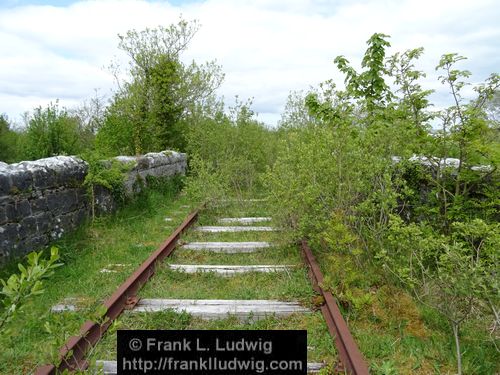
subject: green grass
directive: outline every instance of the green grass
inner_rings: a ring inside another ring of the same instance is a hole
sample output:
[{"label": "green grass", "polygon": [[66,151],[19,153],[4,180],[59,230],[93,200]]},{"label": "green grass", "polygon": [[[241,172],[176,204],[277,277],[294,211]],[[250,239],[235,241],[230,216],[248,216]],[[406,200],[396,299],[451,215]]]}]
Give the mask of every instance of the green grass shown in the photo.
[{"label": "green grass", "polygon": [[[47,362],[51,357],[51,352],[59,347],[67,337],[78,333],[80,325],[88,318],[94,317],[96,308],[129,276],[172,231],[174,227],[182,222],[191,208],[181,207],[187,204],[186,199],[182,197],[175,199],[173,195],[168,193],[151,192],[142,196],[114,215],[98,218],[93,225],[85,225],[77,232],[69,235],[56,244],[60,249],[64,266],[57,269],[53,277],[45,282],[45,293],[31,300],[10,324],[6,327],[7,333],[0,335],[0,374],[19,374],[32,372],[36,366]],[[77,298],[83,310],[77,314],[71,313],[60,315],[50,313],[51,306],[68,298]],[[101,273],[100,270],[116,263],[127,264],[120,273]],[[44,328],[45,322],[52,322],[57,329],[57,334],[50,335]],[[14,271],[14,262],[1,270],[3,278]],[[163,220],[169,216],[175,220],[167,223]]]},{"label": "green grass", "polygon": [[[254,232],[250,231],[238,232],[222,232],[216,233],[193,231],[188,232],[183,236],[182,240],[188,242],[209,242],[213,241],[226,242],[233,242],[264,241],[274,243],[280,241],[279,233],[273,232]],[[199,225],[197,224],[192,228],[195,228]]]},{"label": "green grass", "polygon": [[[190,230],[183,237],[182,242],[201,241],[268,241],[277,245],[253,253],[237,254],[214,253],[207,251],[191,251],[179,249],[157,271],[154,278],[141,290],[140,297],[147,298],[246,299],[264,299],[299,300],[304,306],[313,307],[313,299],[315,295],[300,257],[298,246],[281,245],[279,233],[268,232],[208,233],[202,233]],[[125,316],[122,323],[127,327],[141,327],[179,329],[308,329],[309,361],[324,361],[331,364],[336,357],[332,339],[328,332],[327,327],[320,313],[298,314],[285,318],[269,318],[255,322],[240,322],[233,318],[207,322],[171,312],[164,314],[134,314],[134,317]],[[173,271],[168,268],[168,263],[185,264],[237,264],[241,265],[258,264],[284,264],[296,266],[285,272],[239,274],[231,277],[225,277],[212,273],[203,273],[189,274]],[[218,217],[265,216],[266,208],[259,202],[250,204],[246,203],[244,208],[227,206],[222,210],[208,210],[201,213],[197,225],[216,225]],[[114,341],[108,339],[106,345],[111,345],[110,350],[114,350]],[[97,349],[104,355],[103,349]],[[136,319],[145,323],[139,324]]]},{"label": "green grass", "polygon": [[[417,303],[404,289],[391,283],[383,277],[382,271],[366,262],[361,273],[352,258],[341,253],[317,251],[313,248],[315,254],[325,276],[325,284],[341,302],[341,309],[356,342],[369,363],[372,373],[381,375],[390,374],[456,374],[455,348],[449,323],[434,310]],[[500,364],[498,353],[486,332],[481,332],[473,320],[464,325],[461,335],[461,342],[463,369],[463,374],[491,374],[500,373]]]},{"label": "green grass", "polygon": [[[58,269],[53,277],[46,281],[44,294],[32,299],[6,328],[6,332],[0,336],[0,374],[31,373],[37,366],[49,362],[56,354],[58,349],[69,336],[77,334],[80,326],[86,319],[96,319],[96,309],[157,247],[185,218],[192,208],[183,195],[176,198],[167,193],[151,192],[142,196],[114,215],[100,218],[58,242],[64,266]],[[447,374],[455,372],[454,346],[448,323],[436,312],[418,304],[401,289],[388,283],[379,270],[372,268],[360,270],[353,261],[340,254],[317,252],[317,257],[325,277],[325,285],[339,298],[341,309],[360,349],[367,359],[373,374]],[[182,241],[269,241],[275,246],[252,253],[233,254],[178,250],[159,267],[154,277],[140,292],[140,296],[148,298],[262,299],[298,300],[305,306],[312,307],[315,294],[311,288],[297,245],[286,243],[281,232],[204,233],[189,231],[182,237]],[[186,314],[168,311],[159,313],[123,314],[116,327],[130,329],[308,329],[308,360],[332,363],[336,358],[336,352],[321,313],[297,314],[284,318],[269,317],[259,321],[239,321],[233,317],[215,321],[204,321]],[[500,372],[497,353],[492,343],[487,341],[487,332],[480,332],[473,319],[462,329],[462,342],[464,374],[491,374]],[[242,274],[231,277],[224,277],[211,273],[186,274],[172,271],[166,266],[170,263],[185,264],[283,264],[296,266],[287,272]],[[218,225],[217,217],[268,216],[266,202],[237,203],[201,212],[198,225]],[[116,333],[109,332],[92,352],[91,359],[116,359]],[[50,314],[50,307],[66,298],[75,298],[81,311],[74,313]],[[0,277],[4,278],[17,269],[15,261],[0,270]],[[101,268],[115,269],[115,273],[100,273]],[[48,322],[53,333],[49,333],[44,325]],[[166,217],[174,219],[167,222]]]},{"label": "green grass", "polygon": [[[7,334],[0,335],[0,374],[32,373],[38,365],[47,363],[56,358],[58,349],[71,336],[76,334],[85,320],[98,318],[97,309],[115,290],[185,218],[192,208],[183,196],[178,197],[153,191],[142,196],[114,215],[100,218],[58,242],[64,266],[56,270],[55,275],[45,282],[45,294],[32,299],[7,327]],[[298,300],[306,306],[312,306],[311,298],[315,295],[310,285],[297,248],[283,243],[279,233],[263,232],[224,233],[212,234],[190,231],[183,236],[182,241],[267,241],[277,244],[271,248],[248,254],[226,254],[179,250],[160,267],[153,278],[140,292],[140,296],[153,298],[262,299]],[[159,329],[308,329],[309,360],[332,363],[336,357],[333,342],[320,313],[298,314],[283,318],[270,317],[256,322],[243,322],[230,318],[214,321],[205,321],[184,314],[169,313],[124,314],[117,325],[126,328]],[[167,267],[167,263],[202,264],[284,264],[297,266],[287,272],[242,274],[231,277],[222,277],[212,273],[186,274],[172,271]],[[218,209],[203,211],[199,219],[200,225],[216,225],[218,217],[267,216],[265,204],[259,203],[238,202]],[[115,359],[116,335],[111,331],[91,353],[92,359]],[[72,298],[81,311],[51,314],[50,307],[67,299]],[[1,277],[5,277],[16,270],[14,262],[1,270]],[[103,268],[118,271],[111,273],[100,273]],[[167,216],[173,221],[164,221]]]},{"label": "green grass", "polygon": [[[155,277],[141,292],[141,296],[151,298],[165,298],[232,299],[299,299],[307,302],[314,294],[313,290],[308,279],[306,269],[300,266],[299,249],[295,246],[274,246],[254,253],[238,254],[231,254],[211,253],[207,251],[199,252],[180,249],[176,251],[174,256],[167,261],[168,263],[193,264],[289,264],[298,266],[284,272],[240,274],[232,277],[224,277],[211,273],[204,273],[188,274],[170,270],[166,265],[161,267],[156,273]],[[278,234],[270,232],[205,233],[190,230],[181,240],[186,242],[195,241],[268,241],[274,243],[279,241]],[[228,212],[233,214],[237,211],[234,216],[253,216],[256,212],[262,214],[267,209],[262,202],[251,202],[235,209],[231,206],[225,207],[223,212],[216,210],[208,210],[201,213],[197,222],[202,225],[214,224],[219,217],[226,216]]]},{"label": "green grass", "polygon": [[[0,374],[30,373],[39,365],[49,362],[69,336],[77,334],[80,326],[86,319],[96,319],[96,309],[157,247],[185,218],[191,209],[185,197],[152,192],[144,195],[114,215],[97,219],[93,225],[87,225],[58,242],[64,264],[47,283],[44,295],[32,299],[7,327],[7,332],[0,337]],[[317,257],[325,277],[325,283],[341,301],[341,309],[360,349],[370,364],[371,372],[375,374],[447,374],[455,372],[454,346],[448,323],[435,311],[419,305],[401,289],[387,284],[378,269],[365,269],[360,272],[355,263],[338,254],[318,252]],[[298,300],[305,306],[312,307],[315,294],[311,288],[297,245],[285,243],[281,232],[204,233],[188,231],[181,241],[269,241],[274,246],[253,253],[233,254],[178,250],[159,267],[154,277],[139,293],[144,298],[254,299]],[[334,363],[336,352],[321,313],[297,314],[284,318],[269,317],[258,321],[239,321],[233,318],[207,322],[182,313],[167,312],[126,314],[120,317],[117,327],[127,329],[308,329],[308,360]],[[478,326],[472,320],[462,330],[462,344],[464,373],[477,374],[499,373],[498,354],[491,343],[486,341],[487,333],[478,331]],[[223,277],[213,273],[186,274],[172,271],[166,266],[170,263],[183,264],[224,264],[229,265],[276,264],[296,266],[287,272],[241,274],[231,277]],[[265,202],[231,204],[201,212],[197,225],[218,225],[217,217],[268,216]],[[91,360],[116,358],[116,334],[110,331],[92,352]],[[50,314],[50,307],[66,298],[75,298],[81,311],[74,313]],[[0,277],[4,278],[17,269],[15,261],[0,270]],[[115,269],[115,273],[100,273],[101,268]],[[339,279],[344,283],[344,292],[339,294]],[[53,333],[48,333],[44,326],[48,321]],[[349,288],[351,295],[344,295]],[[174,219],[167,222],[166,217]]]},{"label": "green grass", "polygon": [[203,225],[210,225],[205,223],[214,222],[217,218],[224,217],[257,217],[270,216],[269,213],[268,203],[266,201],[260,202],[246,202],[241,200],[239,201],[222,203],[215,207],[209,207],[204,212],[204,217],[202,221]]},{"label": "green grass", "polygon": [[262,249],[258,251],[250,253],[237,253],[233,254],[217,253],[206,251],[183,250],[174,252],[168,261],[175,264],[218,264],[239,265],[243,264],[248,265],[263,265],[268,264],[273,265],[295,265],[300,266],[303,264],[298,251],[296,247],[291,247],[282,246],[278,247],[273,247]]},{"label": "green grass", "polygon": [[314,292],[308,281],[306,272],[303,268],[293,269],[287,272],[259,273],[255,272],[237,275],[230,277],[224,277],[211,272],[190,274],[171,270],[166,267],[161,267],[156,273],[154,278],[141,290],[140,296],[146,298],[174,298],[217,299],[260,299],[301,300],[305,302],[314,296]]},{"label": "green grass", "polygon": [[[308,329],[308,362],[318,362],[333,363],[336,357],[336,352],[321,314],[317,312],[309,314],[295,314],[285,318],[279,318],[271,317],[256,321],[240,321],[234,317],[218,320],[207,321],[192,317],[186,313],[176,313],[172,311],[166,311],[155,313],[144,313],[124,314],[119,320],[118,329],[176,329],[203,330],[207,329],[216,330],[226,330],[230,329],[247,330],[296,329]],[[92,360],[116,360],[116,334],[112,333],[106,336],[97,347],[90,358]]]}]

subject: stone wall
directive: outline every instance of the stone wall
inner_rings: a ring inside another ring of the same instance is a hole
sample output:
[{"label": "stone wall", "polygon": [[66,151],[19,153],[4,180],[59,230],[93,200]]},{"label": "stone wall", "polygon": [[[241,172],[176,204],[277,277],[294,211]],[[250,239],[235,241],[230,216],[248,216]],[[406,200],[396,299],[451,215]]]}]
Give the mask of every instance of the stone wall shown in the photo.
[{"label": "stone wall", "polygon": [[[79,158],[71,156],[58,156],[39,160],[10,164],[0,163],[0,263],[12,256],[20,256],[44,246],[81,224],[89,215],[90,202],[82,185],[88,169],[87,164]],[[129,195],[135,192],[138,180],[145,181],[147,176],[166,177],[185,173],[187,163],[185,154],[168,151],[152,153],[137,157],[116,157],[117,161],[131,164],[131,169],[127,174],[124,185],[125,190]],[[115,206],[112,196],[104,189],[100,189],[96,199],[97,208],[102,212],[111,211]]]}]

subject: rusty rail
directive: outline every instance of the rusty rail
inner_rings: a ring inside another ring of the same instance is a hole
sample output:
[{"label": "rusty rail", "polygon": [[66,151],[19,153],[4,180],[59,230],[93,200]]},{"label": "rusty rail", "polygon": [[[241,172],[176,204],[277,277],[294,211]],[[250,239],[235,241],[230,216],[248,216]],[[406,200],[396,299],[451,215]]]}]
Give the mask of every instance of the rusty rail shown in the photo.
[{"label": "rusty rail", "polygon": [[327,324],[330,334],[334,337],[336,347],[339,353],[340,361],[348,373],[356,375],[365,375],[369,374],[367,365],[352,336],[332,294],[322,289],[323,277],[319,266],[313,254],[306,241],[302,239],[301,247],[304,258],[309,268],[309,275],[314,289],[322,295],[325,302],[321,308],[321,310]]},{"label": "rusty rail", "polygon": [[196,219],[199,212],[199,208],[189,215],[186,219],[159,247],[113,294],[109,299],[104,302],[106,310],[102,324],[90,321],[85,322],[80,329],[80,335],[70,337],[60,350],[60,355],[61,363],[58,365],[45,365],[37,368],[35,375],[54,375],[65,370],[74,371],[87,369],[88,363],[84,358],[90,348],[91,348],[100,340],[111,324],[125,309],[133,307],[137,301],[136,293],[149,279],[155,272],[156,264],[172,253],[180,236]]}]

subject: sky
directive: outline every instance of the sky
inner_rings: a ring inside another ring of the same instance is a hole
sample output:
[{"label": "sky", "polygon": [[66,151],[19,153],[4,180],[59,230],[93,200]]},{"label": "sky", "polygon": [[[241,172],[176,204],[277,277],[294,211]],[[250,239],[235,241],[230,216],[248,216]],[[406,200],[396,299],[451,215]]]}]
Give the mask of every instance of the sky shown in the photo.
[{"label": "sky", "polygon": [[[332,79],[342,88],[343,78],[332,62],[337,55],[344,55],[358,70],[369,37],[376,32],[389,34],[391,45],[388,54],[424,46],[425,52],[416,67],[429,73],[423,83],[424,88],[437,90],[432,97],[438,107],[450,104],[448,89],[439,83],[435,69],[441,54],[455,52],[468,57],[458,67],[472,71],[471,83],[481,82],[492,72],[500,72],[500,7],[496,0],[440,0],[436,1],[418,0],[203,0],[140,1],[136,0],[0,0],[0,113],[5,113],[13,122],[21,123],[21,114],[59,99],[61,105],[71,108],[96,95],[110,97],[116,88],[109,66],[113,60],[126,66],[126,58],[117,47],[119,34],[124,34],[127,30],[169,25],[178,21],[181,14],[185,20],[198,20],[202,26],[181,59],[187,63],[194,59],[198,63],[214,60],[221,65],[226,76],[218,92],[230,106],[237,94],[242,101],[253,97],[253,108],[258,114],[258,119],[271,126],[276,126],[291,91],[309,89],[328,79]],[[472,95],[471,86],[466,89],[465,95]]]}]

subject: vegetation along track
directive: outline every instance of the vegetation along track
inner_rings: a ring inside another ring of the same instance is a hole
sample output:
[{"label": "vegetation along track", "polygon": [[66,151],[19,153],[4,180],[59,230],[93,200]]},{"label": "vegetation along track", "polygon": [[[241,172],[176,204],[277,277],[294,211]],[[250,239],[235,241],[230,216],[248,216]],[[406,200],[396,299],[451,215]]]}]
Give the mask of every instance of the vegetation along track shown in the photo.
[{"label": "vegetation along track", "polygon": [[[368,374],[367,366],[352,337],[331,293],[321,289],[322,274],[314,257],[305,240],[301,243],[302,256],[309,272],[311,283],[307,281],[306,270],[301,262],[297,246],[277,246],[274,241],[279,235],[269,223],[272,219],[263,215],[265,203],[255,199],[237,204],[225,204],[223,218],[220,210],[205,210],[199,221],[200,225],[188,232],[188,228],[197,221],[201,209],[196,209],[104,303],[103,317],[98,322],[88,321],[82,325],[79,336],[72,336],[60,349],[60,364],[38,367],[36,375],[55,374],[64,370],[77,371],[89,368],[89,354],[100,371],[110,375],[116,372],[116,335],[105,333],[119,315],[121,324],[130,329],[308,329],[308,372]],[[53,312],[76,311],[77,307],[68,301],[52,307]],[[334,339],[336,351],[328,335],[328,331]],[[114,269],[104,269],[100,272],[119,272]]]}]

